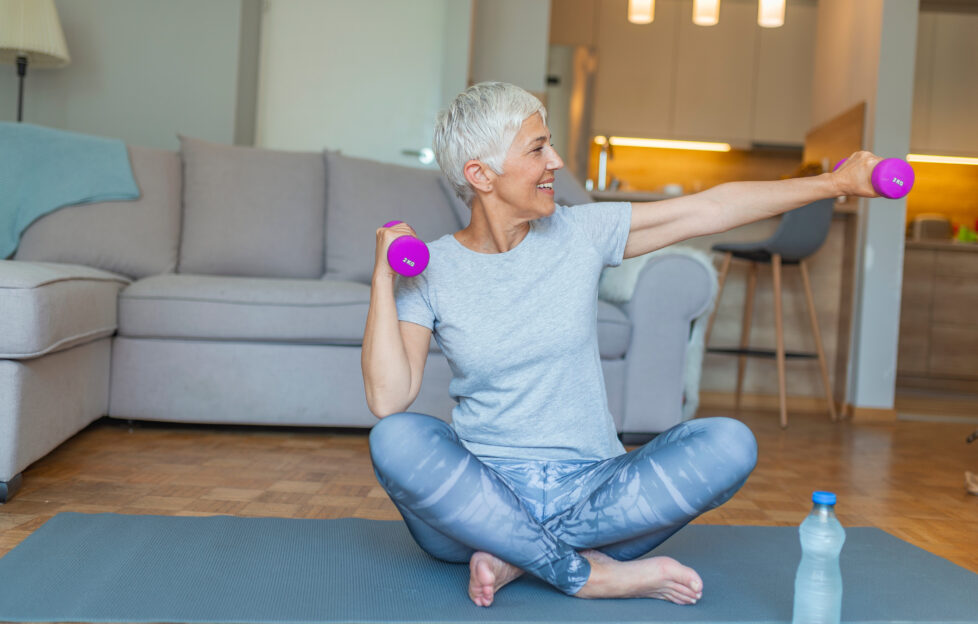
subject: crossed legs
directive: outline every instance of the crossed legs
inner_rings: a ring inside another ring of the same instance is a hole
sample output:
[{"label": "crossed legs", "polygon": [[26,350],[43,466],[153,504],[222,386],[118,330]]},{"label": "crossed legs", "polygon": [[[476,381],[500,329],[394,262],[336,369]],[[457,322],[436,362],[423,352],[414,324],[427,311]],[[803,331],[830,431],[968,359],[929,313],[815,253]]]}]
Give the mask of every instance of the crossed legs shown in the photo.
[{"label": "crossed legs", "polygon": [[[654,548],[698,515],[727,501],[743,484],[756,462],[756,444],[750,431],[738,421],[724,418],[696,419],[677,426],[634,451],[599,462],[496,462],[490,457],[483,461],[465,449],[452,429],[439,419],[416,413],[398,413],[380,420],[370,433],[370,447],[376,476],[402,514],[415,541],[432,556],[449,562],[469,562],[473,575],[513,578],[525,570],[570,595],[589,597],[601,595],[645,595],[692,603],[702,586],[694,571],[666,558],[632,561]],[[659,575],[673,590],[656,592],[647,586]]]}]

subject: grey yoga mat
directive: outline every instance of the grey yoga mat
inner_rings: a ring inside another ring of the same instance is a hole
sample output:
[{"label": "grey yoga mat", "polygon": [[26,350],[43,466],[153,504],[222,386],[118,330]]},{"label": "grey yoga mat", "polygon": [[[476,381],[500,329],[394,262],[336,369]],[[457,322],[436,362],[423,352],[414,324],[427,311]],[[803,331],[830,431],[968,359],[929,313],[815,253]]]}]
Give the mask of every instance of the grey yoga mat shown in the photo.
[{"label": "grey yoga mat", "polygon": [[[199,518],[66,513],[57,515],[0,560],[0,621],[336,622],[790,622],[794,573],[801,552],[795,527],[714,526],[695,525],[684,528],[653,553],[672,556],[697,569],[704,581],[704,596],[696,606],[679,606],[652,599],[586,600],[569,597],[534,578],[524,577],[499,591],[491,608],[475,607],[467,596],[468,565],[443,563],[426,555],[413,541],[403,523],[352,519],[330,520],[218,517]],[[844,583],[843,620],[850,622],[975,622],[978,618],[978,575],[873,528],[849,527],[842,559]]]}]

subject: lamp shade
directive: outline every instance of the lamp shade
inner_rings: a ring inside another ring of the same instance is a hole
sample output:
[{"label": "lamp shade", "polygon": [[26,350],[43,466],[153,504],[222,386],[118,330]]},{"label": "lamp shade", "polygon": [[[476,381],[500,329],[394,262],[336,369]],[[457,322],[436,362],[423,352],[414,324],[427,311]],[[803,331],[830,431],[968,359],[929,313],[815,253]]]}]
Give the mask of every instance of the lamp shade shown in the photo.
[{"label": "lamp shade", "polygon": [[18,56],[26,56],[31,68],[60,67],[68,64],[70,60],[65,39],[55,5],[53,0],[0,0],[0,63],[10,64],[15,63]]}]

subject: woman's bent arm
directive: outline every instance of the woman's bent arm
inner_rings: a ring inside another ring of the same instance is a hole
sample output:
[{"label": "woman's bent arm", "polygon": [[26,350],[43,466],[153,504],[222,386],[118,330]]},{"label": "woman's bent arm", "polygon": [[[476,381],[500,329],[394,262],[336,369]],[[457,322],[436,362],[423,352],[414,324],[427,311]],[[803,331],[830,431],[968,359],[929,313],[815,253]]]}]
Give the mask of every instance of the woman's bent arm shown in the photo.
[{"label": "woman's bent arm", "polygon": [[384,231],[407,226],[400,225],[378,230],[378,243],[376,264],[372,280],[370,299],[362,348],[361,363],[367,403],[372,413],[379,418],[406,410],[414,400],[419,392],[430,342],[431,330],[423,326],[398,320],[394,291],[396,275],[386,262],[386,250],[398,233]]}]

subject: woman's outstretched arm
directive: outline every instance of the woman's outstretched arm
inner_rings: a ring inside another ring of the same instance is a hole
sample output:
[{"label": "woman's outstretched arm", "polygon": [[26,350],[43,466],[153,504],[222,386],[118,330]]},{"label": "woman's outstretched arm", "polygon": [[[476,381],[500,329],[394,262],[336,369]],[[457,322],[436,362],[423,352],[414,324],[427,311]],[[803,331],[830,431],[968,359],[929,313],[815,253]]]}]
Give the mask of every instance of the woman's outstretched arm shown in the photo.
[{"label": "woman's outstretched arm", "polygon": [[882,159],[868,152],[857,152],[847,159],[846,163],[835,172],[811,177],[772,181],[724,183],[696,194],[655,202],[633,203],[630,231],[626,244],[624,258],[631,258],[694,237],[727,231],[742,225],[780,214],[818,200],[846,195],[865,197],[877,197],[871,182],[872,168]]}]

